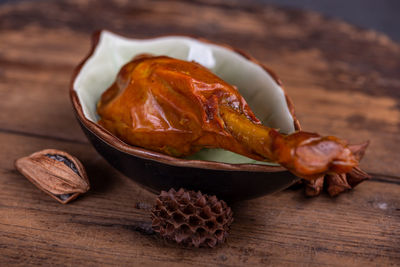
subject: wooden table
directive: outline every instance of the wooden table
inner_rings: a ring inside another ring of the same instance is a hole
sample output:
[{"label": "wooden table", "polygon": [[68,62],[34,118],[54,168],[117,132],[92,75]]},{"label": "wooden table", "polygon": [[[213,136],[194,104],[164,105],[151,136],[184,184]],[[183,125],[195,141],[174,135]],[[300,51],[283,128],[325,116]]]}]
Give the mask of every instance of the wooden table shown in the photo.
[{"label": "wooden table", "polygon": [[[400,266],[400,45],[381,34],[358,28],[337,20],[331,20],[314,13],[279,8],[246,1],[228,2],[220,0],[172,1],[136,1],[45,0],[4,4],[0,9],[0,265],[65,265],[69,266],[130,265],[187,265],[200,266],[204,265],[363,266]],[[235,220],[227,243],[216,249],[189,249],[162,242],[155,235],[145,235],[150,221],[148,210],[135,208],[137,203],[153,203],[154,196],[114,170],[93,150],[80,129],[73,114],[67,91],[72,70],[88,51],[92,30],[104,28],[134,37],[150,37],[162,34],[176,33],[193,34],[241,48],[268,65],[278,73],[296,106],[296,111],[304,129],[340,136],[354,143],[369,139],[371,145],[361,165],[374,177],[347,194],[331,199],[325,193],[317,198],[305,198],[301,190],[290,190],[233,205]],[[44,148],[61,149],[79,157],[87,168],[92,187],[91,191],[68,205],[61,205],[36,188],[14,169],[13,160]]]}]

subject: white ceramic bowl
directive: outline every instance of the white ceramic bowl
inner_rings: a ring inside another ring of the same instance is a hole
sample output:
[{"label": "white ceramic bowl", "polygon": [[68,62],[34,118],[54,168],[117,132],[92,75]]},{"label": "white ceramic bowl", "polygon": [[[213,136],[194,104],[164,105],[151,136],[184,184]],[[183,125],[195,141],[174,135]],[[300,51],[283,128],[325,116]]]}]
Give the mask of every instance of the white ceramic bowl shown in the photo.
[{"label": "white ceramic bowl", "polygon": [[285,93],[277,76],[268,68],[243,52],[226,45],[220,45],[201,39],[182,36],[168,36],[142,40],[126,38],[107,31],[103,31],[93,34],[93,46],[89,54],[76,69],[72,79],[70,93],[73,106],[82,128],[98,152],[106,158],[111,165],[147,188],[153,191],[165,190],[182,187],[215,194],[226,199],[237,199],[250,198],[283,189],[298,179],[277,164],[260,162],[220,149],[211,149],[203,150],[186,159],[176,158],[124,143],[97,123],[96,104],[102,94],[114,81],[121,67],[137,55],[145,53],[157,55],[164,55],[185,60],[198,62],[229,83],[235,85],[246,100],[258,118],[267,126],[279,129],[284,133],[291,133],[300,128],[299,123],[295,117],[292,103]]}]

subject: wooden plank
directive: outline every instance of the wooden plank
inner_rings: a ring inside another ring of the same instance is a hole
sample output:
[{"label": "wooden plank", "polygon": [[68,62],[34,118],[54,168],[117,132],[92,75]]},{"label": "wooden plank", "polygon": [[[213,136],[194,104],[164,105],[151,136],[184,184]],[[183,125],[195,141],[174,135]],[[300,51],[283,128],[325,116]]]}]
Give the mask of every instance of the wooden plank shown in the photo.
[{"label": "wooden plank", "polygon": [[[84,38],[69,31],[57,32],[29,31],[4,33],[4,37],[0,42],[0,50],[8,52],[0,55],[0,111],[0,129],[4,131],[13,131],[54,137],[86,142],[84,137],[74,117],[69,100],[68,92],[71,74],[74,67],[89,48],[89,38],[79,46],[72,45],[80,41]],[[70,41],[68,46],[64,40]]]},{"label": "wooden plank", "polygon": [[[286,191],[254,200],[233,204],[235,219],[227,244],[214,250],[204,249],[189,249],[162,242],[153,235],[146,235],[146,229],[150,224],[149,211],[135,208],[138,201],[150,206],[154,199],[153,195],[142,189],[133,182],[115,171],[88,145],[0,133],[0,140],[5,140],[0,162],[1,179],[0,184],[0,213],[6,216],[0,216],[0,262],[8,264],[38,265],[43,263],[55,265],[79,265],[83,263],[90,265],[187,265],[219,265],[268,264],[325,266],[336,265],[386,265],[400,263],[400,202],[398,195],[400,184],[382,176],[380,181],[365,182],[351,193],[332,199],[324,195],[315,199],[305,199],[300,191]],[[14,170],[13,159],[47,147],[62,149],[74,155],[78,155],[87,169],[92,188],[88,193],[70,204],[61,205],[40,191]]]}]

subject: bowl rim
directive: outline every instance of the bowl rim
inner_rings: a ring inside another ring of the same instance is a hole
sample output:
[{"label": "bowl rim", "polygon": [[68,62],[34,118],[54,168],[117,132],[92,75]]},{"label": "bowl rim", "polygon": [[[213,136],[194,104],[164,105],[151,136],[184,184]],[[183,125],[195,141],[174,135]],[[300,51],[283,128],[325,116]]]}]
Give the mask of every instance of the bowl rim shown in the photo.
[{"label": "bowl rim", "polygon": [[283,166],[274,166],[255,164],[234,164],[219,162],[199,160],[193,160],[173,157],[161,153],[130,145],[125,143],[99,124],[91,121],[84,115],[82,106],[78,96],[74,88],[75,81],[86,61],[91,58],[99,43],[101,35],[103,31],[112,33],[118,36],[130,39],[143,40],[150,40],[162,37],[188,37],[204,43],[216,45],[232,51],[242,56],[246,59],[258,65],[273,78],[274,81],[280,86],[283,91],[289,112],[292,116],[295,130],[300,130],[301,126],[295,115],[294,104],[286,92],[281,81],[275,73],[268,67],[245,52],[239,49],[226,44],[217,43],[204,38],[191,35],[179,34],[172,34],[160,35],[149,38],[134,38],[119,34],[104,29],[95,31],[92,35],[91,40],[91,47],[88,53],[74,69],[70,83],[69,93],[75,115],[81,124],[90,132],[108,145],[120,151],[133,156],[154,161],[173,166],[182,167],[186,167],[226,171],[239,171],[262,172],[274,172],[287,171]]}]

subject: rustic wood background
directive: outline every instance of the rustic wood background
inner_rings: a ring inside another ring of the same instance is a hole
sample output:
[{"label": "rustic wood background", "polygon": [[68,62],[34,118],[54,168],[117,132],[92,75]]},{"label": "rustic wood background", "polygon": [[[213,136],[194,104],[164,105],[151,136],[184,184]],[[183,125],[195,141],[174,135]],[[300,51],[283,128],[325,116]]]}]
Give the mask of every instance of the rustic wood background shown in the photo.
[{"label": "rustic wood background", "polygon": [[[181,1],[139,1],[41,0],[0,5],[0,261],[1,265],[92,265],[162,265],[253,265],[350,266],[400,266],[400,96],[400,45],[381,34],[358,28],[337,20],[326,19],[318,14],[263,5],[256,2],[211,0]],[[151,37],[161,34],[179,33],[196,35],[241,48],[254,56],[277,72],[296,106],[296,111],[304,129],[340,136],[354,142],[371,139],[371,145],[361,165],[374,178],[362,184],[351,192],[332,199],[325,195],[310,199],[304,197],[301,190],[290,190],[233,205],[235,217],[228,243],[216,249],[189,249],[162,242],[148,232],[150,214],[146,208],[136,208],[138,203],[152,204],[154,196],[114,170],[97,154],[85,138],[74,117],[68,95],[69,80],[73,69],[89,50],[91,32],[103,28],[134,37]],[[92,187],[89,193],[69,205],[61,205],[37,189],[14,169],[13,162],[18,158],[44,148],[61,149],[79,157],[87,168]]]}]

